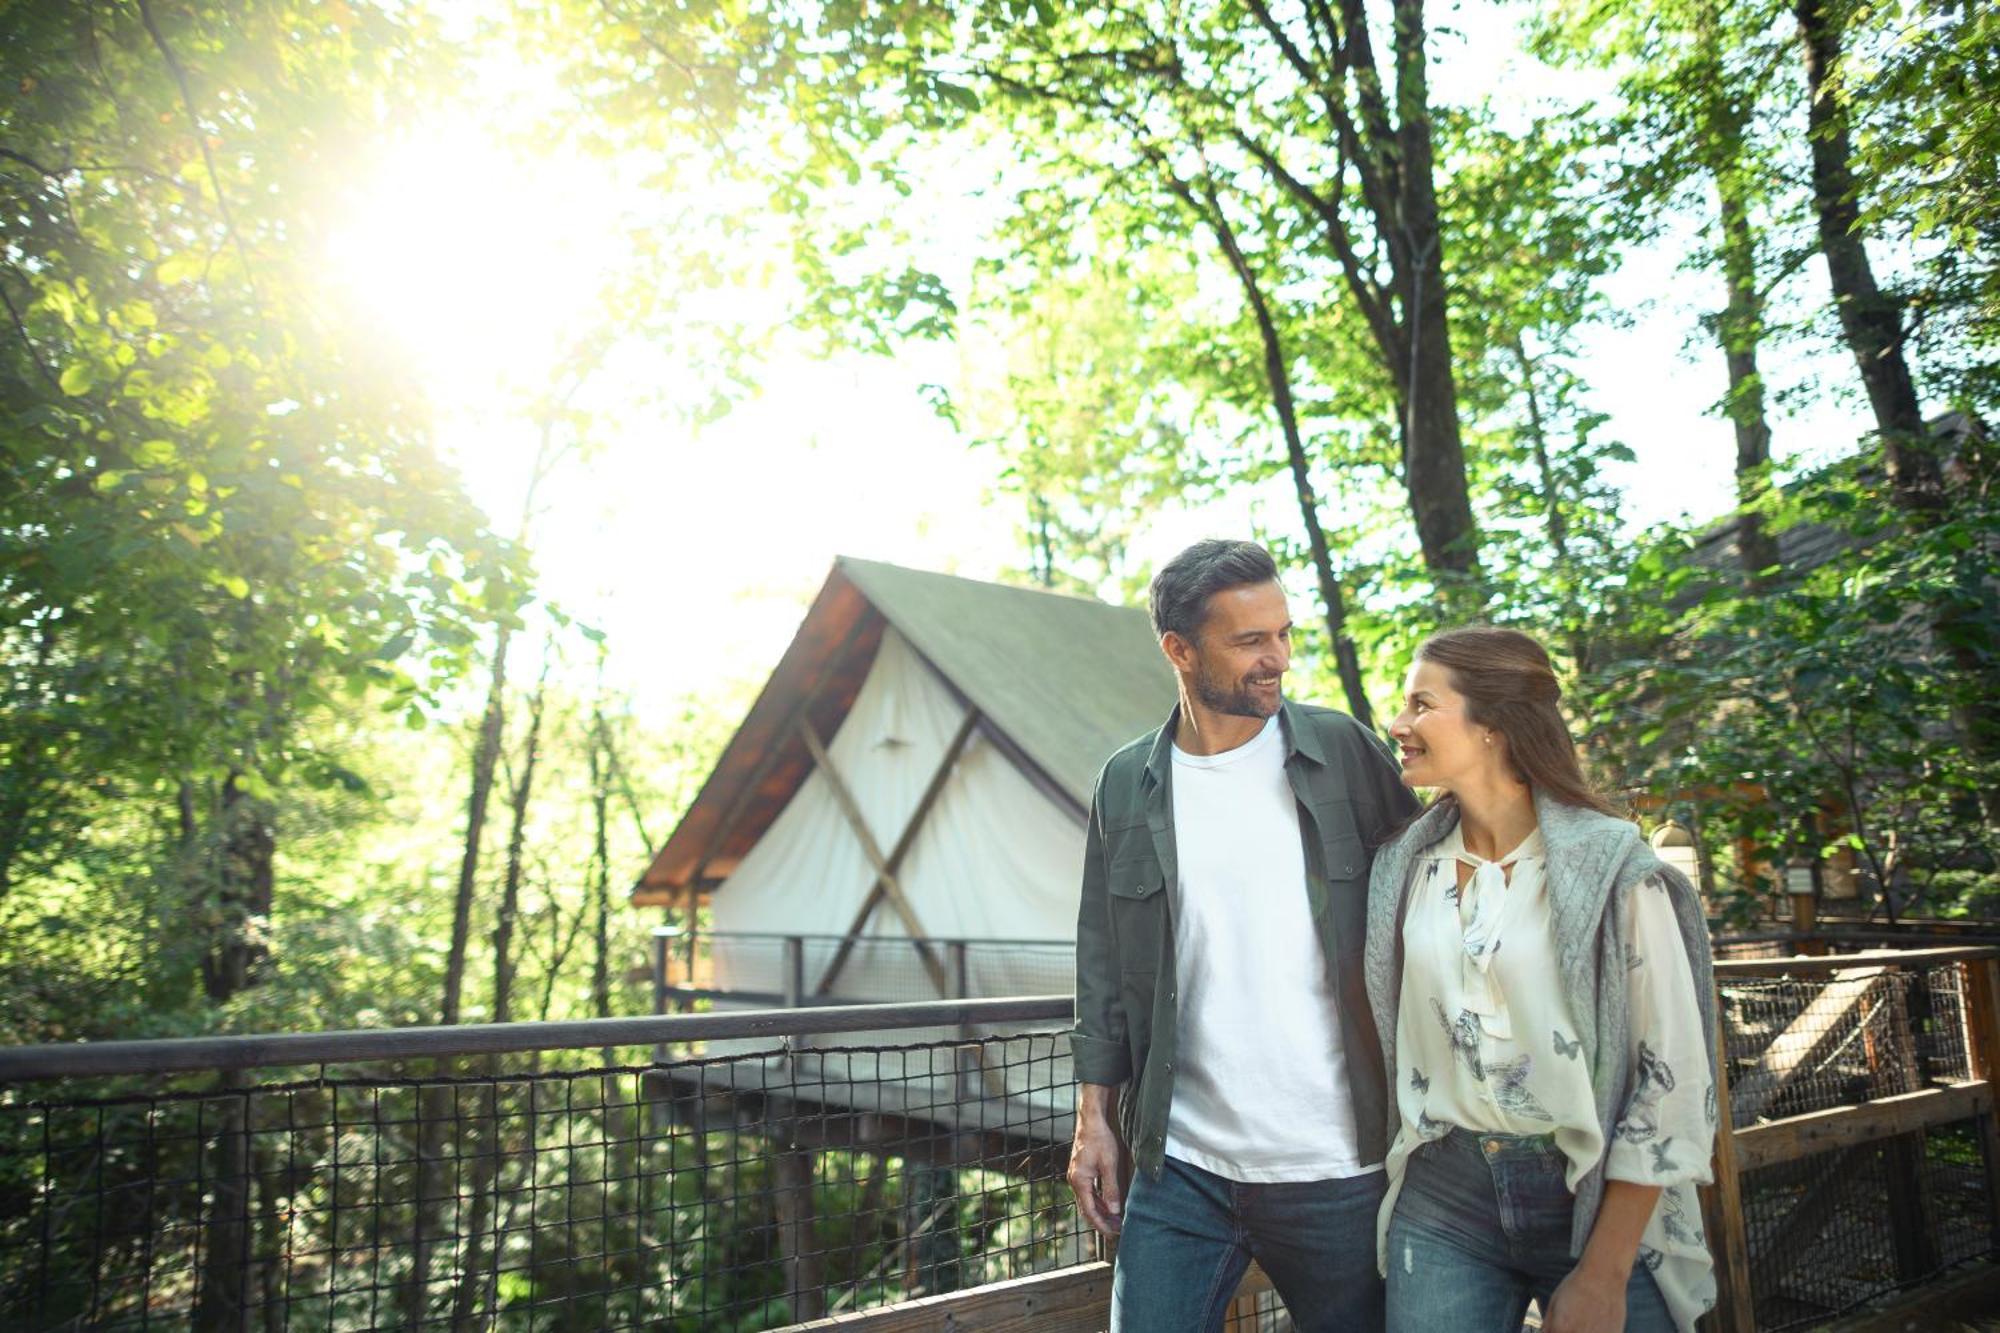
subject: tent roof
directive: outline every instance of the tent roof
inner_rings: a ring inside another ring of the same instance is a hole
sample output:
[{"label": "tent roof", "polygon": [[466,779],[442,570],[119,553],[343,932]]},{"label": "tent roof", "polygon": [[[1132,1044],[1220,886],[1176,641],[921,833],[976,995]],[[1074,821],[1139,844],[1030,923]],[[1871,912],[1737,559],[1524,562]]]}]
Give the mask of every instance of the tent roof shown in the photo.
[{"label": "tent roof", "polygon": [[724,878],[784,808],[810,773],[811,761],[795,724],[804,715],[823,739],[837,730],[869,670],[884,627],[893,625],[984,718],[986,732],[1048,788],[1084,811],[1099,767],[1118,747],[1161,722],[1174,702],[1175,684],[1144,612],[1082,598],[839,557],[784,656],[697,797],[634,890],[635,904],[664,904],[691,882]]}]

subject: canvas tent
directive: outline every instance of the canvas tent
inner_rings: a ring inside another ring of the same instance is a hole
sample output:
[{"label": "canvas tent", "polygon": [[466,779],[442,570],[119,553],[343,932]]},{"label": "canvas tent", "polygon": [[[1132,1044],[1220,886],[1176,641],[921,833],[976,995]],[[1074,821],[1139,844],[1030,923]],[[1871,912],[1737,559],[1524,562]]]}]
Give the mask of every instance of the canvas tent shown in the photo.
[{"label": "canvas tent", "polygon": [[1089,796],[1097,771],[1111,752],[1164,719],[1174,700],[1174,684],[1143,612],[1078,598],[843,557],[837,561],[791,644],[697,798],[633,891],[635,904],[709,908],[711,986],[722,991],[772,992],[783,988],[779,954],[753,936],[804,936],[804,992],[916,999],[964,988],[971,995],[1045,993],[1068,986],[1067,959],[1047,950],[993,947],[961,950],[966,977],[946,976],[942,950],[917,950],[911,940],[1072,941]]}]

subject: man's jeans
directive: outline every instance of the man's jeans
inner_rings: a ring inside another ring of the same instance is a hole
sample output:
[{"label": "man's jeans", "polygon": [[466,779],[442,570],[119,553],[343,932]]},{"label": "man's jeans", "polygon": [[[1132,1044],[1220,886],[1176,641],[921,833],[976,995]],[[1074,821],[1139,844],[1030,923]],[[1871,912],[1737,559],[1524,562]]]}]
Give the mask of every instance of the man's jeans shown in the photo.
[{"label": "man's jeans", "polygon": [[[1565,1158],[1550,1136],[1485,1135],[1454,1128],[1446,1137],[1420,1147],[1410,1158],[1387,1236],[1387,1320],[1390,1333],[1513,1333],[1520,1328],[1531,1296],[1546,1311],[1551,1294],[1575,1265],[1569,1253],[1574,1200],[1565,1183]],[[1648,1269],[1636,1263],[1626,1290],[1626,1330],[1672,1333],[1674,1322]]]},{"label": "man's jeans", "polygon": [[1381,1328],[1383,1296],[1375,1259],[1374,1226],[1386,1184],[1383,1173],[1295,1183],[1242,1184],[1168,1156],[1157,1179],[1136,1172],[1128,1192],[1115,1264],[1111,1333],[1211,1333],[1222,1328],[1229,1304],[1252,1257],[1271,1279],[1300,1333],[1340,1333]]}]

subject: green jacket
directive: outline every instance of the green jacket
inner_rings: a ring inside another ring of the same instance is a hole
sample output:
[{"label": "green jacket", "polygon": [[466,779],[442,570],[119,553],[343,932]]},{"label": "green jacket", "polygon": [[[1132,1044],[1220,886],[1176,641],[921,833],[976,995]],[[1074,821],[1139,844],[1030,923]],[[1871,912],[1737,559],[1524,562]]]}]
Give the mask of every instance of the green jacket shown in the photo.
[{"label": "green jacket", "polygon": [[[1121,1101],[1121,1130],[1139,1168],[1158,1174],[1172,1097],[1177,1034],[1177,991],[1170,893],[1164,891],[1177,875],[1171,788],[1171,752],[1178,708],[1163,727],[1113,754],[1099,775],[1090,813],[1077,933],[1076,1028],[1070,1033],[1075,1074],[1080,1082],[1128,1087]],[[1343,712],[1286,701],[1279,712],[1288,750],[1285,766],[1298,803],[1312,917],[1338,993],[1340,1027],[1362,1161],[1374,1163],[1386,1157],[1387,1097],[1379,1042],[1367,1000],[1362,967],[1371,851],[1416,811],[1419,803],[1401,782],[1399,766],[1379,739]]]}]

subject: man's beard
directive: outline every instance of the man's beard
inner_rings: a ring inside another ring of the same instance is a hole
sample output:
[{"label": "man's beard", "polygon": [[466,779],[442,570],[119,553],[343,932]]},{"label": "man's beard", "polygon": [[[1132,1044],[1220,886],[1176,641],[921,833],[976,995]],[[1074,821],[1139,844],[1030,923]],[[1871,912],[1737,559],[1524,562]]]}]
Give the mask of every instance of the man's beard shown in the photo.
[{"label": "man's beard", "polygon": [[1198,701],[1211,710],[1224,715],[1264,719],[1276,713],[1282,692],[1268,704],[1257,695],[1245,678],[1227,686],[1210,674],[1205,667],[1199,667],[1193,681],[1193,690]]}]

